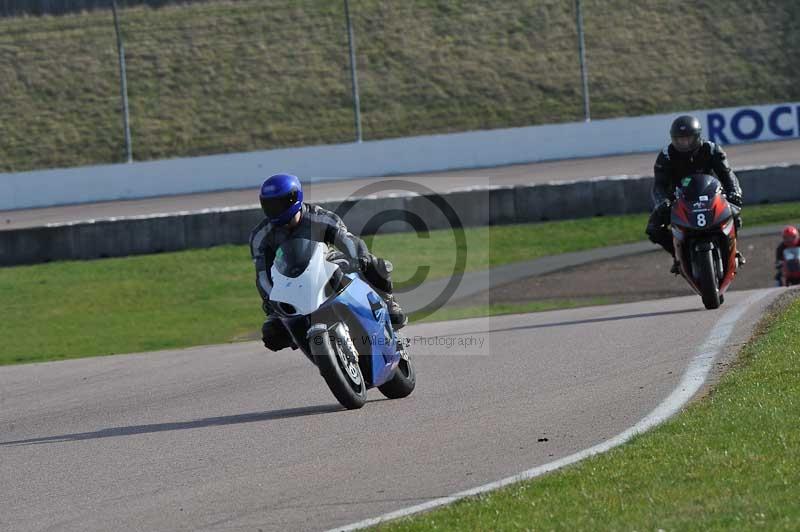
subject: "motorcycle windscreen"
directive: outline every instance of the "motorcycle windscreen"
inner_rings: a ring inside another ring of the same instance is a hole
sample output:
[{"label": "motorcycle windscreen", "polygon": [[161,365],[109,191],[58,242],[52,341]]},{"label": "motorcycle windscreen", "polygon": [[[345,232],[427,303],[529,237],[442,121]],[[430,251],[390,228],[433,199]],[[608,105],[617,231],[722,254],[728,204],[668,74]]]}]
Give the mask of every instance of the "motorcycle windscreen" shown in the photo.
[{"label": "motorcycle windscreen", "polygon": [[277,250],[273,265],[281,275],[292,278],[297,278],[306,270],[317,248],[318,242],[299,238],[297,239],[291,239],[283,243]]},{"label": "motorcycle windscreen", "polygon": [[681,180],[680,187],[679,196],[691,203],[702,201],[710,201],[712,197],[721,193],[721,184],[717,178],[711,175],[705,174],[696,174],[688,176]]}]

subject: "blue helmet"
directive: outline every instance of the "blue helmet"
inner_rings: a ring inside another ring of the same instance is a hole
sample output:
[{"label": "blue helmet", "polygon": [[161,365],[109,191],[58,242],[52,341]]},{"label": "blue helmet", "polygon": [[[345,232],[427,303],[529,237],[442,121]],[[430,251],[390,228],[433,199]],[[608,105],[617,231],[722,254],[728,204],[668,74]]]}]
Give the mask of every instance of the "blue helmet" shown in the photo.
[{"label": "blue helmet", "polygon": [[275,174],[266,179],[261,186],[260,193],[260,201],[262,209],[271,224],[279,226],[286,225],[300,210],[302,206],[303,196],[301,183],[296,176],[288,174]]}]

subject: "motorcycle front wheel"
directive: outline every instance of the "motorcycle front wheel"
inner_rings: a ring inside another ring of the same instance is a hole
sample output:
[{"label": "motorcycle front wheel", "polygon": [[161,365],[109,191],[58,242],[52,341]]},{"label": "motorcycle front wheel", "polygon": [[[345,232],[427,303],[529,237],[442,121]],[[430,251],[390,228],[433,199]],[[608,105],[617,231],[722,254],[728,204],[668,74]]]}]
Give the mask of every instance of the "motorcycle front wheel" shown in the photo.
[{"label": "motorcycle front wheel", "polygon": [[347,409],[359,409],[366,403],[366,385],[358,361],[358,354],[342,324],[338,324],[330,330],[323,326],[312,327],[309,337],[309,346],[320,373],[338,402]]},{"label": "motorcycle front wheel", "polygon": [[721,303],[721,299],[718,287],[718,277],[715,270],[713,253],[712,249],[711,250],[697,251],[696,259],[695,263],[699,271],[697,273],[697,281],[701,291],[701,298],[706,309],[715,309],[720,307]]}]

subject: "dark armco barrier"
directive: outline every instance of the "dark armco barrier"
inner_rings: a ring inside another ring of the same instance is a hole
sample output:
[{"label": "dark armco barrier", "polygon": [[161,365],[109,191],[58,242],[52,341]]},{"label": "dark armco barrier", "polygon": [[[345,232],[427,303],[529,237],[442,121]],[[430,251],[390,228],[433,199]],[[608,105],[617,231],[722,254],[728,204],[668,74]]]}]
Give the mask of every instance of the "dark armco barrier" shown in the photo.
[{"label": "dark armco barrier", "polygon": [[[423,195],[364,199],[321,203],[324,207],[341,213],[350,230],[357,234],[383,233],[453,227],[452,213],[457,217],[457,225],[469,227],[647,212],[651,209],[650,191],[653,177],[629,177],[510,187],[495,187],[445,193],[439,198]],[[0,231],[0,265],[6,266],[64,260],[90,259],[174,251],[228,244],[247,243],[250,230],[262,219],[259,209],[230,210],[89,222],[5,231]],[[800,200],[800,165],[748,170],[739,173],[747,205]],[[452,208],[450,218],[436,205],[443,201]]]}]

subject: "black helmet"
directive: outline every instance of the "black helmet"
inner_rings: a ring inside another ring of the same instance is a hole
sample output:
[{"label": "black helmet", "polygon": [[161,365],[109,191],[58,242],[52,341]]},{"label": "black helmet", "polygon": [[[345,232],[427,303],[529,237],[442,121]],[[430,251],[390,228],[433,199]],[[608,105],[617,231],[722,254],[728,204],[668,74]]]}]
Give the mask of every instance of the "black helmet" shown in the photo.
[{"label": "black helmet", "polygon": [[675,119],[672,124],[670,130],[670,134],[672,141],[672,145],[677,151],[686,153],[695,151],[700,146],[701,140],[702,127],[699,120],[695,117],[690,115],[682,115]]}]

